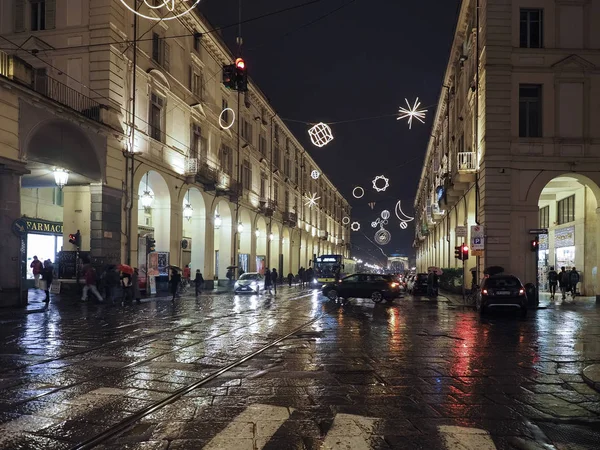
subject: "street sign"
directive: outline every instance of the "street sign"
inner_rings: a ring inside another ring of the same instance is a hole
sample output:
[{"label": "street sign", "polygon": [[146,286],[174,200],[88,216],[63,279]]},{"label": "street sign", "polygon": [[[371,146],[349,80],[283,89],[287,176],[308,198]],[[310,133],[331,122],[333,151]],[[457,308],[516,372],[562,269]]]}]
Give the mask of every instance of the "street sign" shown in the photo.
[{"label": "street sign", "polygon": [[455,230],[456,237],[466,237],[467,235],[467,227],[465,226],[457,226]]},{"label": "street sign", "polygon": [[472,250],[485,250],[485,244],[484,227],[479,225],[472,225],[471,228],[471,246]]},{"label": "street sign", "polygon": [[529,234],[537,235],[540,234],[548,234],[548,229],[543,229],[539,228],[541,229],[531,229],[529,230]]}]

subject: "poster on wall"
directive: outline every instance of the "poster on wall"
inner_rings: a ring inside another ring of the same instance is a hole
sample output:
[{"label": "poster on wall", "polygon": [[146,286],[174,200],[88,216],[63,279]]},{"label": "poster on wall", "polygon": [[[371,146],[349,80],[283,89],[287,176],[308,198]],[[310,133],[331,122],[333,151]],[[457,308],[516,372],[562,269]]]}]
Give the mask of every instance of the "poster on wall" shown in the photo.
[{"label": "poster on wall", "polygon": [[155,294],[157,293],[156,286],[156,277],[154,276],[149,276],[148,279],[148,284],[150,288],[150,294]]},{"label": "poster on wall", "polygon": [[169,257],[169,252],[153,252],[148,255],[147,274],[148,277],[159,276],[164,275],[168,275]]},{"label": "poster on wall", "polygon": [[555,231],[555,248],[569,247],[575,245],[575,227],[573,226],[557,229]]}]

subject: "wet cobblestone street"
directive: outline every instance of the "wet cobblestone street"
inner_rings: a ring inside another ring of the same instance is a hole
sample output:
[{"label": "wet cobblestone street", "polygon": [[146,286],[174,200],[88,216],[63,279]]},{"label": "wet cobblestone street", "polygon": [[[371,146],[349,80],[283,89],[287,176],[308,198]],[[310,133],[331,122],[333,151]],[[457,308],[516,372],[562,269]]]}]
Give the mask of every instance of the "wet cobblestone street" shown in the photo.
[{"label": "wet cobblestone street", "polygon": [[[439,302],[409,297],[377,305],[368,300],[353,300],[344,308],[331,303],[317,293],[293,288],[270,298],[225,295],[178,299],[175,303],[160,299],[129,306],[111,308],[90,304],[54,303],[46,313],[1,317],[0,393],[0,449],[54,449],[93,448],[128,449],[450,449],[597,449],[600,436],[600,394],[585,383],[580,373],[588,365],[600,362],[600,307],[583,300],[532,311],[526,320],[511,314],[494,314],[482,319],[474,312],[441,298]],[[239,360],[259,350],[251,359]]]}]

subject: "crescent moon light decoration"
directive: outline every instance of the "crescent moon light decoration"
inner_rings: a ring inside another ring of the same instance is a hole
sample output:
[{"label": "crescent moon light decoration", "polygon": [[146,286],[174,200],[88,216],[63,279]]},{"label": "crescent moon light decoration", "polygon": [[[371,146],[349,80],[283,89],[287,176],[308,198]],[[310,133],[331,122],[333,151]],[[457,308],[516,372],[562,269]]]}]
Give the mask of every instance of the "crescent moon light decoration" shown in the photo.
[{"label": "crescent moon light decoration", "polygon": [[399,200],[396,205],[395,208],[395,212],[396,216],[400,222],[400,228],[404,230],[408,228],[408,222],[414,221],[414,217],[411,217],[405,214],[402,210],[401,205],[401,201]]}]

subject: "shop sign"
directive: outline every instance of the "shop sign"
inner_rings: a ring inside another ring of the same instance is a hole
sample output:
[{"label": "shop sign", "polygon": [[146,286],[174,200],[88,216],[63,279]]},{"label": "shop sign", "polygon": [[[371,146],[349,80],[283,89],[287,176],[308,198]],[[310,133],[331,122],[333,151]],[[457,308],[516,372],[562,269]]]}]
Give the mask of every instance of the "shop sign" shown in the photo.
[{"label": "shop sign", "polygon": [[549,249],[549,245],[548,234],[542,234],[540,235],[539,236],[539,250],[547,250]]},{"label": "shop sign", "polygon": [[39,219],[29,218],[19,218],[13,222],[12,231],[18,236],[23,236],[28,233],[46,234],[55,235],[63,235],[63,224],[59,222],[52,222]]},{"label": "shop sign", "polygon": [[573,226],[559,229],[555,229],[555,248],[569,247],[575,245],[575,227]]}]

